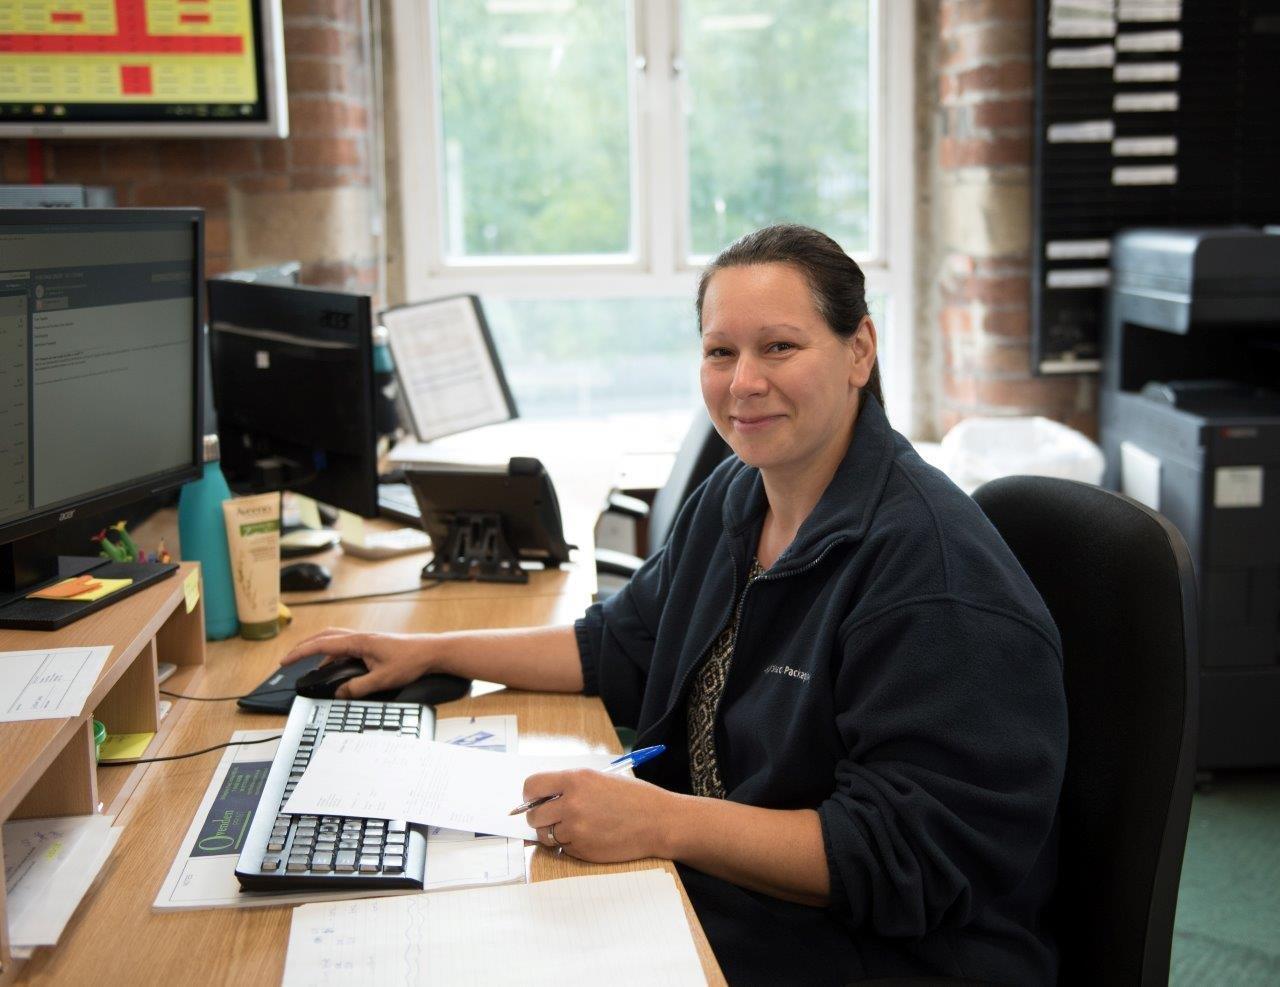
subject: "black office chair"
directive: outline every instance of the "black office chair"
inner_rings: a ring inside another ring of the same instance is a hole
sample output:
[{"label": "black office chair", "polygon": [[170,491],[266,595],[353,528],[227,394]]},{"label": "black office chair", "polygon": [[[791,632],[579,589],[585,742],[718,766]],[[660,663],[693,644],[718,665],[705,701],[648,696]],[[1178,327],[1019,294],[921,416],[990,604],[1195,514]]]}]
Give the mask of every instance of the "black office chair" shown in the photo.
[{"label": "black office chair", "polygon": [[[653,554],[665,543],[680,508],[688,497],[732,451],[715,430],[705,410],[699,409],[678,451],[670,474],[665,484],[657,493],[651,506],[636,498],[615,494],[610,499],[608,511],[637,519],[648,518],[647,535],[644,541],[645,558]],[[634,554],[596,547],[597,574],[630,578],[644,560]]]},{"label": "black office chair", "polygon": [[1162,516],[1128,498],[1081,482],[1019,475],[988,482],[973,496],[1009,545],[1043,597],[1062,635],[1070,743],[1061,806],[1061,848],[1053,916],[1062,952],[1061,983],[1167,985],[1175,910],[1194,780],[1198,698],[1195,584],[1188,548],[1179,532]]}]

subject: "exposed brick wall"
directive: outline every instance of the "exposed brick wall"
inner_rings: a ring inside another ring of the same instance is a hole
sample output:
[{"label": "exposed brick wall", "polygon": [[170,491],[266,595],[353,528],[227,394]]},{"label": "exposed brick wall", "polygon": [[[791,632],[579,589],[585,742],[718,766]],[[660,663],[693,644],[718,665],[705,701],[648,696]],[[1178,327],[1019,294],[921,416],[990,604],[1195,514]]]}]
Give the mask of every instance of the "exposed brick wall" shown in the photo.
[{"label": "exposed brick wall", "polygon": [[[211,139],[207,140],[50,140],[41,142],[46,182],[112,186],[119,206],[199,206],[206,210],[206,267],[210,275],[236,267],[302,259],[304,281],[373,291],[377,270],[371,218],[361,204],[371,203],[370,129],[372,124],[361,0],[284,0],[286,65],[291,136],[284,140]],[[24,140],[0,141],[0,172],[5,183],[29,181],[28,144]],[[322,228],[326,236],[309,235],[308,231]]]},{"label": "exposed brick wall", "polygon": [[1089,376],[1037,377],[1031,371],[1029,337],[1030,301],[1030,177],[1032,158],[1033,0],[941,0],[937,22],[937,113],[933,188],[938,239],[926,264],[936,272],[937,298],[933,299],[942,351],[938,396],[934,406],[936,432],[942,434],[963,416],[1044,414],[1094,436],[1096,432],[1096,385]]}]

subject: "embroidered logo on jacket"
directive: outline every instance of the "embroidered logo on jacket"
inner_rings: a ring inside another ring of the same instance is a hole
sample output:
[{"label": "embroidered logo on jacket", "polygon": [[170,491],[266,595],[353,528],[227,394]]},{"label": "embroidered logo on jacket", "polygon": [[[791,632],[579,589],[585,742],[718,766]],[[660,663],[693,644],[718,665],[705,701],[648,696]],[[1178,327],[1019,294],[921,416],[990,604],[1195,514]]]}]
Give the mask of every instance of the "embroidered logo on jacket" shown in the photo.
[{"label": "embroidered logo on jacket", "polygon": [[804,682],[808,682],[811,677],[810,673],[793,668],[787,665],[781,665],[775,664],[767,667],[764,671],[765,674],[774,674],[787,676],[798,679]]}]

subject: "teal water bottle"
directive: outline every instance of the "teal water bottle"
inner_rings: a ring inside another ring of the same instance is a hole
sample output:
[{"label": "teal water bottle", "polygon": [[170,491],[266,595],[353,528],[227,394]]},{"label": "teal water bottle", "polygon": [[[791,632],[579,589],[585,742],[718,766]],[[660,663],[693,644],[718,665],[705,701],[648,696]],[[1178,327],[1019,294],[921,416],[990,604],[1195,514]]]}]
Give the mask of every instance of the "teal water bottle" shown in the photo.
[{"label": "teal water bottle", "polygon": [[217,434],[204,436],[204,461],[202,477],[185,485],[179,494],[178,519],[181,556],[184,560],[193,560],[201,563],[204,592],[206,638],[210,640],[220,640],[234,636],[239,630],[222,503],[233,496],[220,467],[220,450]]},{"label": "teal water bottle", "polygon": [[389,332],[385,326],[377,325],[372,330],[375,416],[375,431],[378,437],[394,440],[400,427],[400,420],[398,408],[398,387],[393,357],[389,343]]}]

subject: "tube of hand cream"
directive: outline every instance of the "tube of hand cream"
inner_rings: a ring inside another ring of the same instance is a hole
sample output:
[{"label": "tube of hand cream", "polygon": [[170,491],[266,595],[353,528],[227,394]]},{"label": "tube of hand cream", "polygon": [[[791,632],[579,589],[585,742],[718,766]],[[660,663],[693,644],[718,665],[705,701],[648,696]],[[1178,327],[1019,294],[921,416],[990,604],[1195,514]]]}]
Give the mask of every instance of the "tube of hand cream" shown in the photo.
[{"label": "tube of hand cream", "polygon": [[223,502],[240,636],[252,640],[272,638],[278,633],[280,550],[280,496],[276,493],[229,499]]}]

